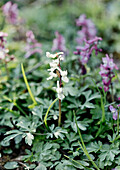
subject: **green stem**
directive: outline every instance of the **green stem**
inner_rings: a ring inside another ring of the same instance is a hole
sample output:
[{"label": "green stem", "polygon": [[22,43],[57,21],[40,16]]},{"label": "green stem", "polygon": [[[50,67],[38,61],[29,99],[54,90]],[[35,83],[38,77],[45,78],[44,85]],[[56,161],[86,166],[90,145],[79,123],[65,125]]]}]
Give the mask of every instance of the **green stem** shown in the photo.
[{"label": "green stem", "polygon": [[113,103],[114,101],[114,97],[113,90],[113,86],[111,82],[111,98]]},{"label": "green stem", "polygon": [[84,153],[85,153],[85,151],[81,143],[78,141],[79,144]]},{"label": "green stem", "polygon": [[8,108],[5,108],[0,106],[0,109],[2,109],[10,112],[16,116],[18,116],[20,115],[16,112]]},{"label": "green stem", "polygon": [[105,108],[104,107],[102,95],[101,96],[101,102],[102,114],[102,122],[105,122]]},{"label": "green stem", "polygon": [[[29,117],[24,111],[16,102],[15,100],[12,100],[6,96],[3,96],[3,98],[9,101],[9,102],[14,104],[25,116]],[[10,111],[10,110],[9,109],[9,111]]]},{"label": "green stem", "polygon": [[120,109],[119,107],[118,111],[117,124],[117,134],[119,134],[119,113]]},{"label": "green stem", "polygon": [[59,113],[58,126],[62,125],[61,124],[61,100],[59,98]]},{"label": "green stem", "polygon": [[8,79],[9,77],[9,71],[7,66],[7,62],[5,60],[5,67],[7,75]]},{"label": "green stem", "polygon": [[117,78],[120,84],[120,79],[115,69],[115,75]]},{"label": "green stem", "polygon": [[73,159],[65,155],[64,154],[65,157],[78,164],[84,167],[85,168],[90,169],[88,170],[93,170],[85,166],[81,163],[77,161],[76,161]]},{"label": "green stem", "polygon": [[3,18],[2,22],[0,26],[0,30],[3,30],[5,25],[5,17],[1,17]]},{"label": "green stem", "polygon": [[57,97],[51,104],[48,109],[44,118],[44,122],[47,129],[48,129],[47,120],[47,118],[49,111],[53,105],[58,99]]},{"label": "green stem", "polygon": [[119,135],[111,142],[113,143],[120,138],[120,135]]},{"label": "green stem", "polygon": [[[101,103],[102,115],[102,119],[101,117],[102,122],[105,122],[105,112],[104,105],[105,105],[103,101],[103,98],[101,92],[97,86],[94,80],[92,78],[92,80],[94,84],[101,96]],[[104,90],[103,88],[104,97],[105,99],[105,95]]]},{"label": "green stem", "polygon": [[15,102],[14,103],[14,104],[26,117],[27,115],[21,107]]},{"label": "green stem", "polygon": [[[81,139],[81,143],[82,143],[84,149],[83,150],[83,151],[87,157],[91,162],[96,169],[99,170],[100,170],[92,159],[87,150],[82,137],[80,130],[77,123],[75,112],[74,113],[75,121],[79,135],[80,139]],[[81,145],[79,141],[80,147]]]}]

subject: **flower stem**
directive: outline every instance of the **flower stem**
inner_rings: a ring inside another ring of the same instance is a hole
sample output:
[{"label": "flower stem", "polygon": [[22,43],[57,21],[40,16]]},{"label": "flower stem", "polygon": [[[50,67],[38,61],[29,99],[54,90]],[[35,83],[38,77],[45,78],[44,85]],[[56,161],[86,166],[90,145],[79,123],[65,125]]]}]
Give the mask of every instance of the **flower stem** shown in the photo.
[{"label": "flower stem", "polygon": [[111,82],[111,98],[113,103],[114,101],[114,97],[113,90],[113,86]]},{"label": "flower stem", "polygon": [[104,91],[104,90],[103,88],[104,99],[100,90],[96,84],[93,78],[92,80],[94,84],[101,96],[101,102],[102,116],[101,121],[104,122],[105,122],[105,107],[104,109],[105,105],[105,101],[104,101],[106,98]]},{"label": "flower stem", "polygon": [[62,125],[61,124],[61,100],[59,98],[59,113],[58,126]]},{"label": "flower stem", "polygon": [[9,71],[7,66],[7,62],[5,60],[5,67],[8,78],[9,78]]},{"label": "flower stem", "polygon": [[26,116],[28,117],[28,116],[20,106],[15,102],[13,102],[14,104],[18,109],[20,111]]},{"label": "flower stem", "polygon": [[119,107],[118,111],[117,124],[117,134],[119,134],[119,113],[120,109]]},{"label": "flower stem", "polygon": [[28,91],[31,98],[33,102],[33,104],[28,106],[30,108],[34,108],[37,104],[37,103],[33,94],[28,83],[27,77],[26,77],[24,69],[23,64],[21,64],[21,67],[24,80]]},{"label": "flower stem", "polygon": [[103,101],[102,94],[101,95],[101,102],[102,114],[102,122],[105,122],[105,110]]},{"label": "flower stem", "polygon": [[[61,114],[62,116],[61,109],[61,100],[59,98],[59,113],[58,126],[62,125],[61,124]],[[61,75],[59,77],[60,82],[59,80],[59,85],[61,89],[62,84]],[[59,62],[59,67],[61,70],[60,63],[60,59]]]},{"label": "flower stem", "polygon": [[51,104],[48,109],[45,115],[44,120],[45,125],[48,130],[47,120],[47,117],[50,109],[53,105],[58,99],[57,97]]},{"label": "flower stem", "polygon": [[64,155],[64,156],[75,163],[80,164],[78,165],[82,166],[87,169],[91,170],[91,169],[83,165],[82,163],[75,160],[71,158],[66,155]]}]

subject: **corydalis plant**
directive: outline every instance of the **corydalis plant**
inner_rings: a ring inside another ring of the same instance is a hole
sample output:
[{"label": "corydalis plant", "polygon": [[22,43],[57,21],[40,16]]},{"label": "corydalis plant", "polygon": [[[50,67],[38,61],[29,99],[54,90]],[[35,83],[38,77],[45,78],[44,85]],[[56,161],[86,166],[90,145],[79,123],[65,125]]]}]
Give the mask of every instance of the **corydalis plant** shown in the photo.
[{"label": "corydalis plant", "polygon": [[0,59],[5,65],[6,71],[9,76],[8,68],[7,67],[7,63],[14,59],[14,56],[13,55],[9,55],[8,53],[9,51],[5,46],[6,42],[7,44],[6,37],[9,35],[7,33],[1,32],[0,33]]},{"label": "corydalis plant", "polygon": [[80,61],[82,65],[87,64],[87,63],[89,59],[92,54],[93,51],[95,51],[95,55],[97,55],[99,54],[97,53],[102,51],[102,49],[99,49],[98,46],[99,41],[103,40],[102,39],[101,37],[94,37],[96,38],[87,41],[87,40],[84,41],[85,45],[83,46],[77,46],[76,49],[77,51],[74,52],[75,55],[79,55],[80,57]]},{"label": "corydalis plant", "polygon": [[5,14],[6,19],[10,24],[15,25],[18,23],[18,7],[16,3],[14,4],[10,1],[8,1],[5,5],[4,4],[2,8],[3,12],[4,16]]},{"label": "corydalis plant", "polygon": [[38,42],[35,38],[34,34],[30,29],[29,32],[28,30],[26,34],[27,40],[27,46],[25,48],[26,51],[25,58],[28,58],[32,55],[36,53],[42,54],[40,53],[42,53],[41,46],[43,46],[39,43]]},{"label": "corydalis plant", "polygon": [[76,40],[78,44],[83,44],[84,40],[88,40],[92,39],[96,37],[96,31],[97,33],[96,28],[93,22],[89,19],[87,19],[85,14],[83,14],[77,19],[76,20],[76,25],[82,29],[78,31],[77,34],[78,38],[77,36]]},{"label": "corydalis plant", "polygon": [[96,37],[96,33],[97,33],[94,23],[89,19],[87,19],[85,14],[83,14],[77,19],[76,20],[76,25],[81,28],[80,29],[77,33],[77,36],[76,41],[78,45],[76,47],[76,51],[74,51],[75,56],[76,55],[79,55],[80,56],[78,60],[79,61],[81,74],[85,75],[87,71],[85,65],[85,63],[86,65],[91,55],[93,50],[95,50],[95,54],[97,55],[98,51],[101,51],[101,49],[98,49],[97,45],[99,40],[103,40],[99,37]]},{"label": "corydalis plant", "polygon": [[81,70],[82,75],[83,74],[86,74],[86,70],[84,65],[87,64],[91,56],[93,51],[95,51],[95,55],[97,55],[99,54],[97,53],[102,51],[102,49],[98,48],[99,41],[103,40],[102,39],[101,37],[96,37],[90,40],[84,40],[84,44],[86,45],[82,46],[78,45],[76,48],[76,51],[74,51],[74,54],[79,56],[79,62],[81,66],[81,68],[85,68]]},{"label": "corydalis plant", "polygon": [[67,50],[65,44],[65,38],[57,31],[56,30],[55,35],[56,37],[53,41],[52,51],[58,51],[67,52]]},{"label": "corydalis plant", "polygon": [[52,62],[50,62],[50,66],[51,68],[47,70],[50,71],[49,74],[50,76],[46,79],[49,80],[55,77],[55,78],[58,77],[59,77],[59,80],[57,82],[57,87],[54,87],[55,91],[56,90],[59,100],[59,115],[58,124],[60,127],[61,121],[61,100],[65,98],[64,93],[63,95],[62,81],[66,82],[67,84],[69,81],[69,79],[67,77],[67,69],[66,71],[62,71],[60,63],[60,61],[63,61],[64,59],[63,54],[65,53],[61,52],[55,54],[51,54],[48,52],[46,52],[46,55],[47,57],[52,59]]},{"label": "corydalis plant", "polygon": [[[119,70],[118,69],[118,68],[114,62],[113,63],[113,59],[108,56],[108,54],[106,54],[106,57],[102,58],[103,64],[101,64],[100,69],[99,75],[100,74],[102,78],[102,80],[104,87],[105,92],[109,90],[110,84],[112,89],[112,79],[115,75],[114,76],[113,69]],[[114,101],[113,97],[113,93],[112,96],[112,100]]]}]

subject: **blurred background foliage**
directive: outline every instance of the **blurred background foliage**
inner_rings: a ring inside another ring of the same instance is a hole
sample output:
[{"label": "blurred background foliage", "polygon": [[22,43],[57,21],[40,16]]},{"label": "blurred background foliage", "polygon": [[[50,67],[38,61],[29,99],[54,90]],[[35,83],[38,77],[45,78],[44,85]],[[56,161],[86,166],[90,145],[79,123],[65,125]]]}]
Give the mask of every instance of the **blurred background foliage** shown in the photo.
[{"label": "blurred background foliage", "polygon": [[[37,38],[43,45],[43,49],[47,49],[50,50],[51,48],[51,43],[54,37],[55,37],[54,33],[56,30],[60,32],[65,37],[67,46],[68,48],[73,50],[75,47],[75,42],[76,32],[79,28],[76,27],[75,20],[76,19],[83,13],[95,23],[98,32],[97,35],[102,37],[103,41],[102,45],[103,47],[103,51],[107,52],[108,53],[114,53],[118,58],[120,54],[120,37],[119,39],[120,33],[120,1],[118,0],[114,1],[114,0],[62,0],[14,0],[11,2],[17,3],[19,8],[19,14],[23,20],[23,24],[25,24],[26,29],[31,30],[34,32]],[[14,32],[14,29],[10,29],[10,26],[6,26],[8,27],[4,27],[4,31],[9,32]],[[0,2],[0,6],[1,6],[7,2],[6,0],[1,0]],[[3,20],[2,11],[0,17],[1,22],[1,26],[4,21],[1,20]]]}]

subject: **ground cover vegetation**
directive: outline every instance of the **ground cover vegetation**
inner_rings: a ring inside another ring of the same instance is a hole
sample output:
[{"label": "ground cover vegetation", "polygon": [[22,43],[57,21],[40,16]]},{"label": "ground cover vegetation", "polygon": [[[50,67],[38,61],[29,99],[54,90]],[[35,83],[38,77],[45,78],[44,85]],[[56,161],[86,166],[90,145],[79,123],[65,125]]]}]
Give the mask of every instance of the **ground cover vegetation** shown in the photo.
[{"label": "ground cover vegetation", "polygon": [[24,169],[45,170],[74,170],[79,169],[102,170],[120,170],[120,125],[119,121],[120,113],[120,40],[120,4],[119,0],[114,1],[100,0],[39,0],[15,0],[11,1],[1,0],[0,3],[0,80],[0,169],[13,169],[20,170]]}]

